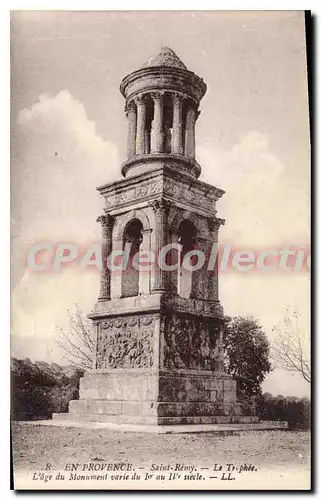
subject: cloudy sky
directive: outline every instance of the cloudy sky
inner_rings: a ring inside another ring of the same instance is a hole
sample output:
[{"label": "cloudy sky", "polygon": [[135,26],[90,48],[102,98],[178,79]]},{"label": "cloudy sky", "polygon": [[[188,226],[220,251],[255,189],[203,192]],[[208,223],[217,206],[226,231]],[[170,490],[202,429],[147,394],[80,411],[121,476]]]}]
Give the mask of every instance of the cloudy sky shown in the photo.
[{"label": "cloudy sky", "polygon": [[[201,103],[201,115],[197,123],[197,158],[203,169],[202,179],[227,191],[218,205],[219,215],[227,220],[221,232],[221,241],[233,242],[236,246],[253,248],[290,246],[305,247],[309,242],[309,133],[304,24],[303,14],[298,12],[49,12],[20,12],[12,13],[11,55],[12,163],[12,288],[12,355],[60,362],[60,355],[55,346],[55,326],[66,324],[66,309],[77,303],[87,312],[91,309],[99,293],[99,276],[94,272],[67,271],[57,275],[26,272],[26,254],[31,244],[41,241],[61,242],[66,241],[84,245],[99,240],[100,230],[95,221],[103,207],[95,186],[120,178],[120,165],[124,158],[126,127],[123,98],[119,91],[120,80],[127,74],[140,67],[164,45],[172,47],[186,65],[206,81],[209,89]],[[309,312],[309,277],[306,273],[270,274],[259,275],[221,275],[220,298],[228,315],[253,315],[259,319],[272,342],[272,327],[283,319],[287,305],[302,313],[302,329],[308,332]],[[267,378],[264,388],[270,392],[299,395],[307,394],[308,388],[300,378],[277,370]]]}]

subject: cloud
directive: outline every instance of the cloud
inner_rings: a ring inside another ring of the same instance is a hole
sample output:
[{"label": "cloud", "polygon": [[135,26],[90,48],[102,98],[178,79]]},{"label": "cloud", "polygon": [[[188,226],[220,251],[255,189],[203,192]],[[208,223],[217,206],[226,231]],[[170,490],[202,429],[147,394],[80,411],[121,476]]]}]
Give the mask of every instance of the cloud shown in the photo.
[{"label": "cloud", "polygon": [[84,106],[67,91],[62,91],[52,97],[45,95],[39,96],[39,101],[29,108],[21,110],[13,126],[12,155],[12,223],[13,246],[16,280],[23,275],[25,254],[29,245],[42,239],[56,242],[65,239],[72,242],[87,242],[100,236],[99,228],[95,221],[102,208],[102,200],[96,190],[97,185],[112,181],[119,177],[119,167],[117,163],[117,150],[114,144],[103,140],[96,132],[95,123],[88,119]]},{"label": "cloud", "polygon": [[[202,179],[227,191],[217,205],[218,215],[226,219],[226,225],[220,229],[220,241],[232,243],[240,249],[250,250],[262,247],[282,247],[288,245],[305,245],[309,243],[309,215],[308,168],[306,174],[306,183],[300,186],[294,185],[286,175],[287,169],[272,151],[268,136],[256,131],[248,131],[228,150],[216,150],[206,145],[197,149],[199,163],[203,166]],[[288,274],[273,275],[225,274],[220,275],[220,299],[227,315],[250,315],[258,318],[269,338],[273,341],[272,329],[284,316],[287,306],[293,307],[302,314],[306,325],[306,332],[309,337],[310,298],[309,294],[310,282],[307,274],[298,275]],[[268,376],[264,384],[264,390],[272,391],[279,376],[278,391],[303,395],[308,393],[307,384],[301,382],[300,376],[277,371]],[[296,390],[292,391],[295,383]]]},{"label": "cloud", "polygon": [[37,241],[66,242],[85,244],[100,240],[100,226],[95,222],[102,209],[102,199],[96,190],[97,186],[117,179],[120,175],[115,145],[102,139],[97,133],[95,123],[89,120],[83,104],[75,99],[68,91],[61,91],[55,96],[42,95],[34,105],[21,111],[13,123],[12,154],[12,274],[13,287],[12,298],[13,351],[40,358],[52,343],[56,324],[65,323],[68,308],[77,301],[88,311],[99,292],[99,278],[98,274],[67,272],[52,276],[26,273],[26,256],[29,245]]},{"label": "cloud", "polygon": [[[71,140],[77,146],[81,152],[89,155],[94,159],[100,160],[100,158],[106,155],[110,145],[97,135],[95,122],[89,120],[86,114],[83,104],[78,101],[67,91],[63,90],[53,97],[44,94],[39,96],[39,101],[34,104],[31,108],[21,110],[17,118],[17,122],[23,129],[23,134],[28,137],[29,143],[37,140],[37,155],[39,151],[39,135],[47,143],[46,138],[51,146],[47,153],[50,154],[55,144],[60,152],[66,154],[70,153],[69,148]],[[67,132],[67,137],[62,141]]]},{"label": "cloud", "polygon": [[270,149],[269,138],[265,135],[256,131],[249,131],[241,136],[238,142],[229,150],[214,151],[207,145],[198,149],[198,158],[203,170],[202,177],[205,181],[222,188],[227,192],[218,203],[217,207],[220,215],[226,219],[226,225],[221,232],[221,238],[231,241],[237,245],[249,244],[255,246],[294,245],[307,244],[309,240],[309,211],[308,172],[306,185],[297,187],[290,183],[290,179],[285,174],[285,167],[282,163]]}]

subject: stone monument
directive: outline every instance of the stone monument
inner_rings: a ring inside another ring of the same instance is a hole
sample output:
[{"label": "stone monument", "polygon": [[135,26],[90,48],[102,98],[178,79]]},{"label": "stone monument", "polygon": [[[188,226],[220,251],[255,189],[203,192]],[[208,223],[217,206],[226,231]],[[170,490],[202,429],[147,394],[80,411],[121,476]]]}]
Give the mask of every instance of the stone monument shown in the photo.
[{"label": "stone monument", "polygon": [[[63,419],[152,425],[257,422],[257,417],[242,415],[242,409],[236,400],[236,382],[224,371],[223,354],[223,309],[219,301],[217,268],[209,272],[207,264],[214,243],[218,243],[218,231],[224,221],[216,216],[216,203],[225,192],[198,179],[202,170],[195,158],[195,125],[200,114],[198,110],[200,102],[206,91],[206,85],[201,78],[189,70],[172,49],[163,48],[157,56],[151,59],[141,68],[125,77],[119,87],[126,101],[125,108],[128,124],[127,158],[121,169],[123,180],[101,186],[97,189],[105,201],[104,212],[98,219],[102,228],[103,263],[99,298],[90,317],[93,321],[96,340],[94,367],[80,380],[80,400],[70,401],[68,414],[54,414],[53,419]],[[187,253],[196,249],[201,250],[206,258],[205,264],[194,272],[181,265]],[[123,270],[111,269],[107,257],[121,252],[128,247],[128,264]],[[135,255],[149,263],[145,266],[134,264]],[[163,255],[165,266],[159,265],[159,257],[166,248],[170,250]]]}]

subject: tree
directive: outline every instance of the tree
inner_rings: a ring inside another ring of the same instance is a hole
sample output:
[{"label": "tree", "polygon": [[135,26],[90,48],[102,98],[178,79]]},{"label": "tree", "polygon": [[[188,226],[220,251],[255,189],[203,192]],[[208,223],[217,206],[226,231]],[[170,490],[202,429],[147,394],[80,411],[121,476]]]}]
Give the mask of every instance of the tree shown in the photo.
[{"label": "tree", "polygon": [[80,309],[77,304],[73,310],[68,310],[69,320],[67,328],[57,327],[57,336],[56,343],[64,352],[64,357],[75,367],[84,370],[92,370],[95,345],[93,337],[93,332],[92,323]]},{"label": "tree", "polygon": [[269,343],[266,335],[263,331],[257,320],[251,317],[242,317],[238,316],[230,319],[225,326],[224,338],[225,360],[225,364],[227,372],[237,379],[238,387],[238,395],[246,399],[250,399],[261,394],[261,385],[267,373],[271,372],[271,364],[269,360]]},{"label": "tree", "polygon": [[301,374],[305,380],[309,383],[311,382],[311,370],[309,344],[306,333],[302,327],[302,315],[296,311],[291,312],[288,307],[283,321],[273,328],[276,335],[272,348],[273,360],[274,358],[276,366],[277,366],[291,372],[296,372]]}]

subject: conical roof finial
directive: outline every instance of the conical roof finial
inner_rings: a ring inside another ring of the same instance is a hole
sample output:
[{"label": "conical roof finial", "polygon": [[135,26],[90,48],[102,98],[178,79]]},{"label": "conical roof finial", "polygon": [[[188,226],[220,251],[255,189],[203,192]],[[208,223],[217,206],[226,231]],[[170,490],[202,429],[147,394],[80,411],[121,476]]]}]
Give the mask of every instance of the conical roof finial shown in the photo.
[{"label": "conical roof finial", "polygon": [[157,55],[152,57],[147,61],[143,67],[152,67],[159,66],[174,67],[184,69],[188,69],[185,65],[171,48],[167,47],[162,47],[160,51]]}]

